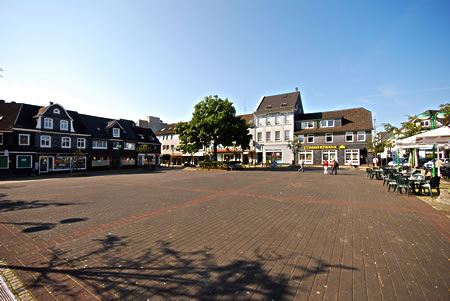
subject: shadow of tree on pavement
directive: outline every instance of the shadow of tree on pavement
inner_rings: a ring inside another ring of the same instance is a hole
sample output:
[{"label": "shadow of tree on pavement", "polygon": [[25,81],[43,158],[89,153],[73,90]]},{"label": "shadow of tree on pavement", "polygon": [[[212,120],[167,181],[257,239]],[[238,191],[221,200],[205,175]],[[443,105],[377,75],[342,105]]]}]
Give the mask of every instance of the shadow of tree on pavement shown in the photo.
[{"label": "shadow of tree on pavement", "polygon": [[[216,300],[224,297],[228,299],[243,298],[262,298],[270,300],[284,300],[291,299],[296,295],[297,287],[289,286],[290,276],[281,274],[273,276],[265,269],[265,265],[284,258],[274,255],[266,258],[260,254],[254,254],[253,259],[242,259],[219,263],[209,248],[187,251],[180,251],[173,247],[171,243],[163,241],[158,241],[156,246],[145,248],[141,251],[129,248],[125,238],[114,235],[108,235],[103,239],[96,239],[97,248],[86,253],[75,257],[68,251],[52,250],[53,254],[48,262],[43,262],[37,266],[0,266],[16,270],[28,271],[34,273],[34,282],[25,284],[30,288],[46,286],[53,291],[68,297],[76,298],[70,285],[66,283],[61,275],[67,275],[81,282],[97,295],[105,299],[133,300],[143,298],[157,297],[171,300],[181,298],[197,300]],[[317,263],[317,267],[313,269],[302,267],[294,267],[303,271],[303,279],[319,273],[327,273],[330,264],[315,259]],[[341,266],[345,269],[352,269],[351,267]]]}]

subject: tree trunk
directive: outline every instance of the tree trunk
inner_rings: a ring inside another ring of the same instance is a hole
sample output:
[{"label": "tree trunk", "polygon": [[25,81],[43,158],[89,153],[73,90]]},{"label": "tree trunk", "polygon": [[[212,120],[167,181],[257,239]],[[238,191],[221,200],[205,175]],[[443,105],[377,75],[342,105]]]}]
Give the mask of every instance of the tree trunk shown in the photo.
[{"label": "tree trunk", "polygon": [[214,154],[213,161],[217,161],[217,144],[214,140],[213,147],[214,145]]}]

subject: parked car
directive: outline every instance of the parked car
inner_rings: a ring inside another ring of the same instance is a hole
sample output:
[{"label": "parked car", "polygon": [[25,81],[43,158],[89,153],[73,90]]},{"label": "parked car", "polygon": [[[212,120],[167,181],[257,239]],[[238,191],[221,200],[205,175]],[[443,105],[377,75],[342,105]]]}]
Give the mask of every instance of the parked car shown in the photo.
[{"label": "parked car", "polygon": [[[400,166],[409,166],[408,158],[400,158],[399,163]],[[389,166],[397,166],[397,160],[393,160],[388,163]]]},{"label": "parked car", "polygon": [[[433,165],[433,160],[431,160],[427,162],[423,165],[425,169],[431,169]],[[448,166],[449,162],[449,159],[447,158],[442,158],[440,159],[443,163],[442,165],[443,167],[446,163]],[[437,167],[437,162],[435,163],[436,165]]]}]

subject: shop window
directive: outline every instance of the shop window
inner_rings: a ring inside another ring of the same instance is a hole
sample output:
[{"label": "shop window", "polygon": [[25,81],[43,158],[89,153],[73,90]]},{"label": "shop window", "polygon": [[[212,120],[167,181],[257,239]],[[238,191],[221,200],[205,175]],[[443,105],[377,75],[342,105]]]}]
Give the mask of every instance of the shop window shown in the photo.
[{"label": "shop window", "polygon": [[345,142],[353,142],[353,132],[346,132],[345,135]]},{"label": "shop window", "polygon": [[71,157],[67,156],[56,156],[54,160],[54,165],[53,169],[56,170],[65,170],[70,169],[70,165]]},{"label": "shop window", "polygon": [[124,149],[127,150],[134,150],[135,148],[135,143],[125,143],[125,145]]},{"label": "shop window", "polygon": [[303,151],[299,152],[299,160],[302,159],[305,161],[305,164],[313,164],[313,151]]},{"label": "shop window", "polygon": [[30,135],[28,134],[19,134],[19,145],[30,145]]},{"label": "shop window", "polygon": [[282,163],[282,151],[279,149],[273,149],[275,150],[268,149],[270,150],[266,150],[265,155],[266,153],[266,163],[271,163],[275,162],[278,163]]},{"label": "shop window", "polygon": [[16,158],[16,167],[17,169],[26,168],[32,168],[32,156],[30,155],[17,155]]},{"label": "shop window", "polygon": [[360,152],[359,149],[346,149],[345,152],[345,165],[360,165],[360,159],[359,161],[360,156]]},{"label": "shop window", "polygon": [[333,141],[333,134],[331,133],[326,133],[325,136],[325,142],[328,143],[332,143]]},{"label": "shop window", "polygon": [[0,169],[8,169],[9,167],[9,157],[7,156],[0,156]]},{"label": "shop window", "polygon": [[366,133],[364,131],[360,131],[358,132],[357,133],[357,140],[360,141],[366,141]]},{"label": "shop window", "polygon": [[337,151],[335,150],[323,150],[322,153],[322,161],[323,163],[326,159],[329,163],[330,162],[337,159]]}]

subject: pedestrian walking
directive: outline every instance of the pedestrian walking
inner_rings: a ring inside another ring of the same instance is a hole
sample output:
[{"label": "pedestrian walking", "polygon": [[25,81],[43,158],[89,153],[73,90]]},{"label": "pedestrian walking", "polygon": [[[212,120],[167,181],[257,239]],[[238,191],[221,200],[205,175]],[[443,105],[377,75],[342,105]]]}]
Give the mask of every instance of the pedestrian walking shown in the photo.
[{"label": "pedestrian walking", "polygon": [[333,160],[332,173],[331,173],[332,175],[334,170],[334,174],[337,175],[337,171],[339,166],[339,164],[337,160]]},{"label": "pedestrian walking", "polygon": [[328,168],[329,164],[327,160],[326,159],[323,163],[324,170],[324,174],[328,174]]},{"label": "pedestrian walking", "polygon": [[300,172],[300,171],[304,172],[304,161],[302,158],[299,163],[300,165],[300,167],[298,171]]}]

